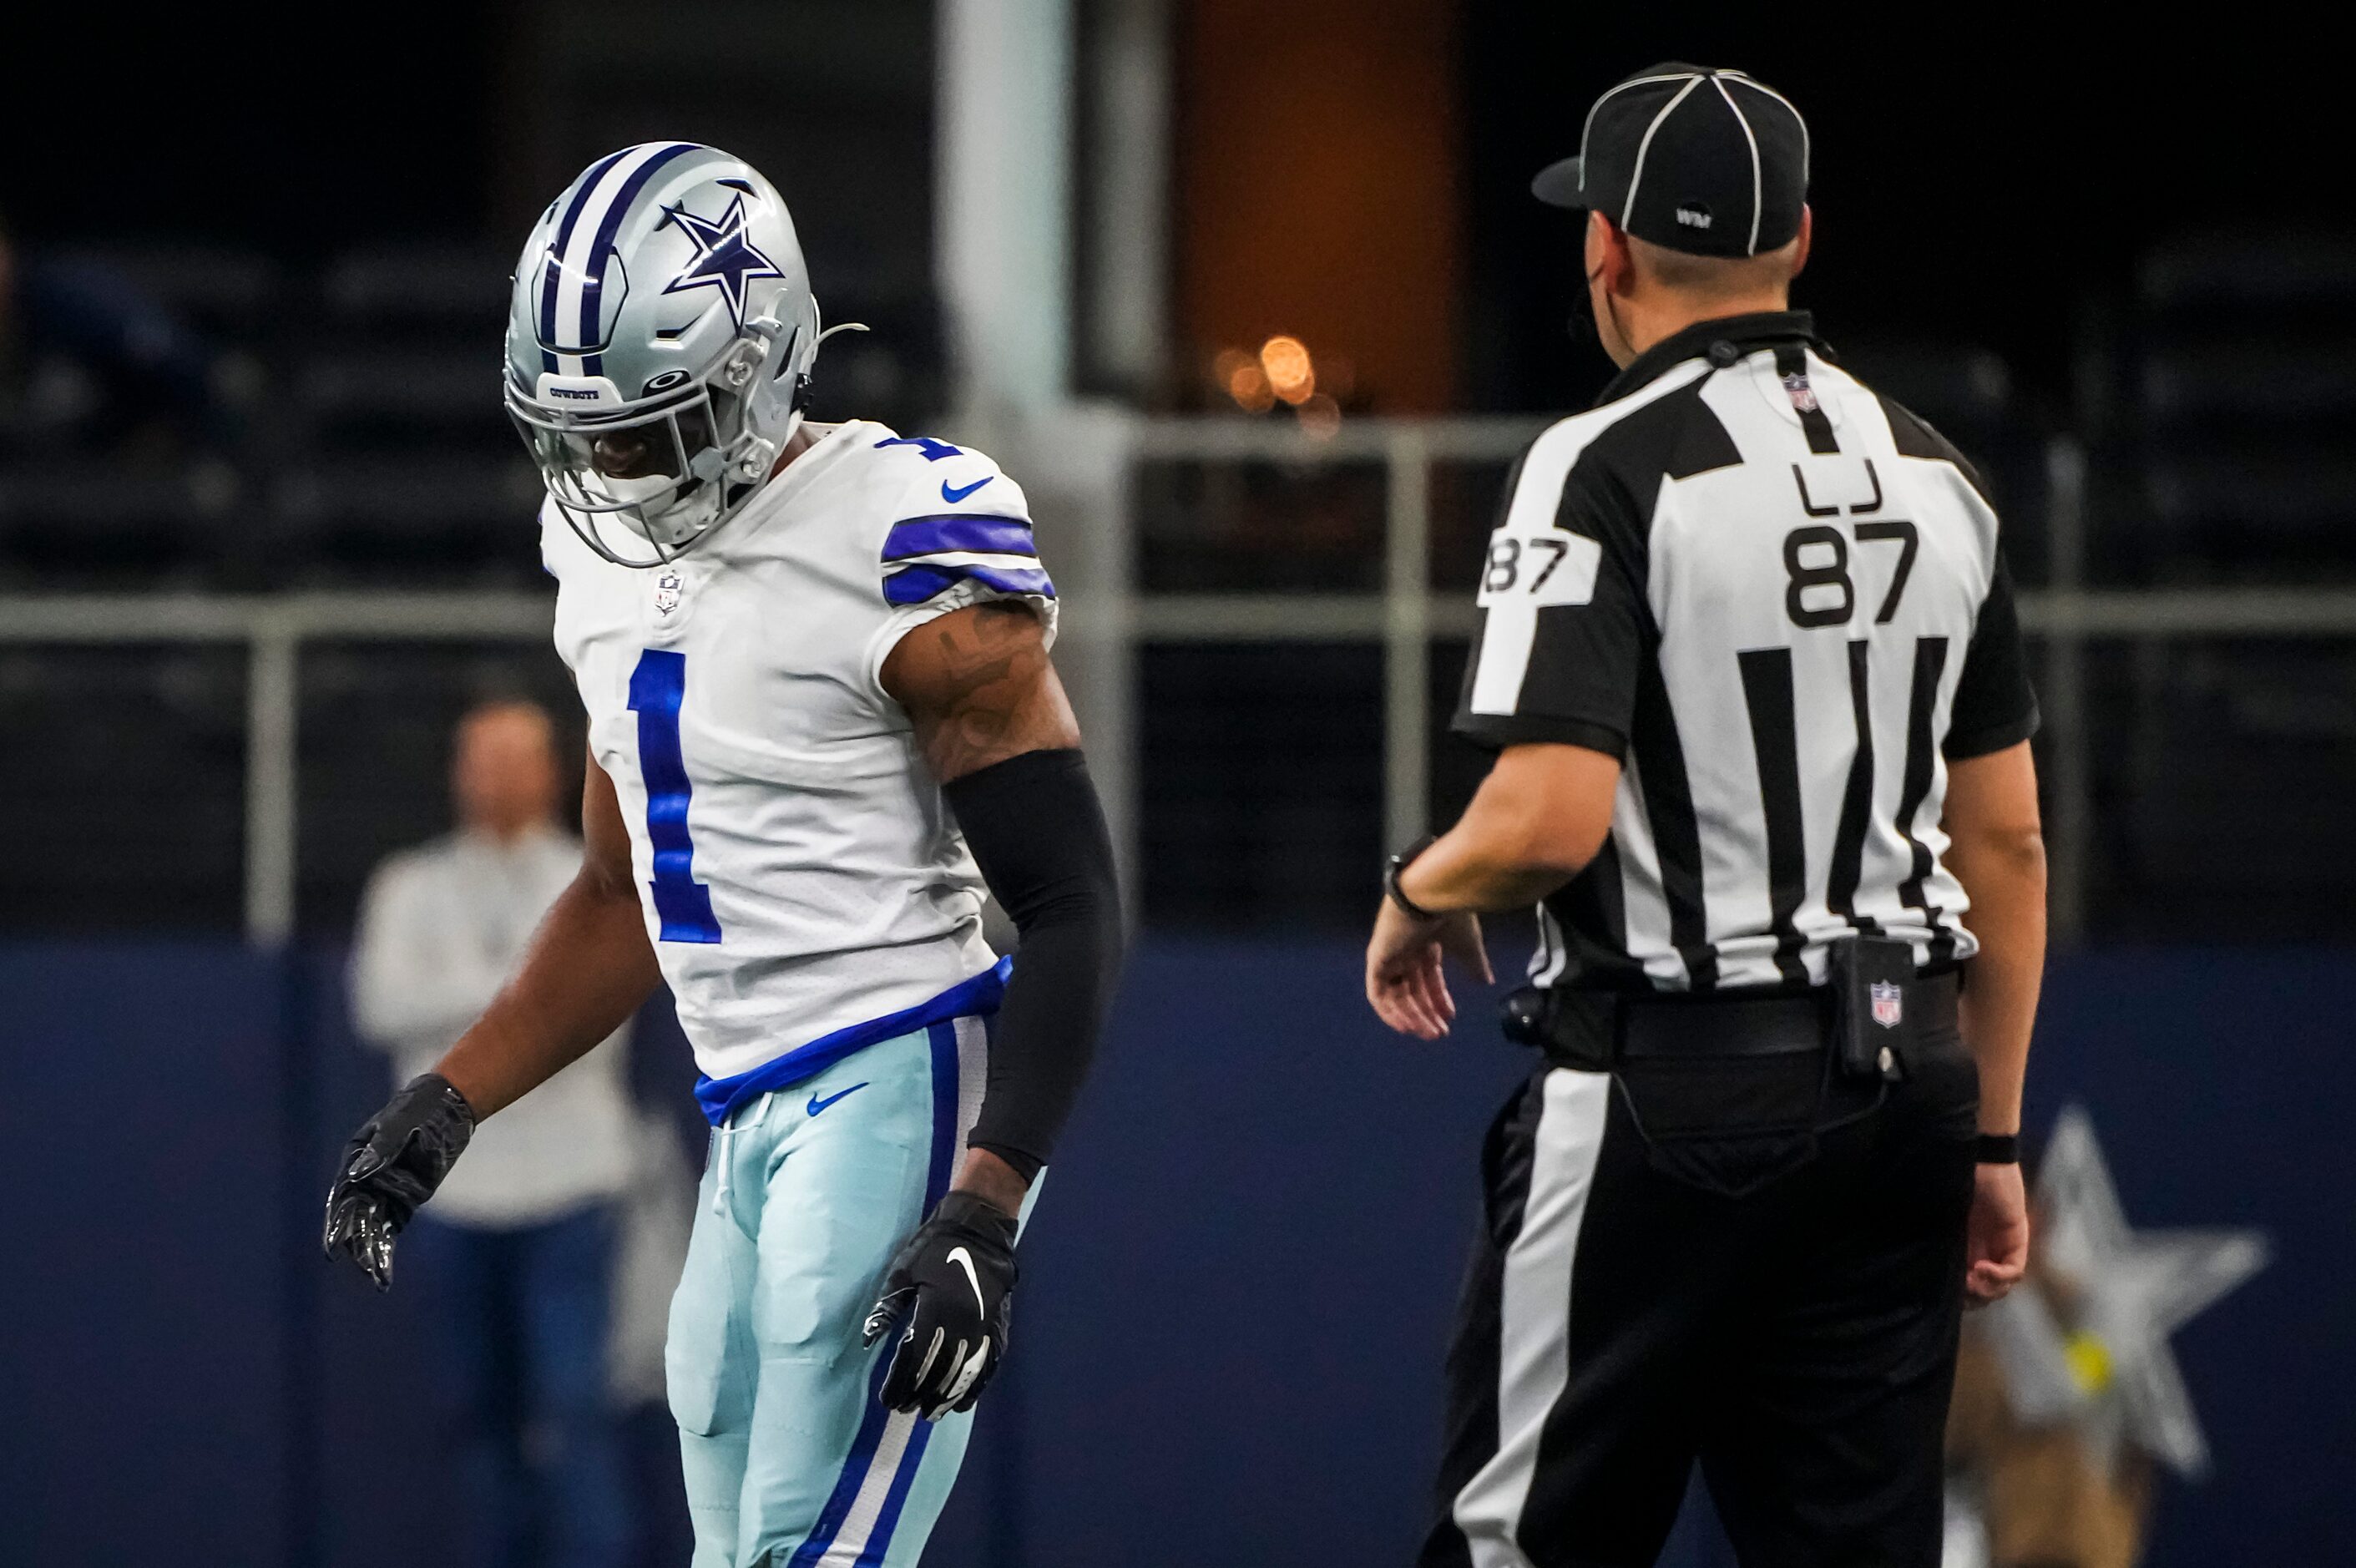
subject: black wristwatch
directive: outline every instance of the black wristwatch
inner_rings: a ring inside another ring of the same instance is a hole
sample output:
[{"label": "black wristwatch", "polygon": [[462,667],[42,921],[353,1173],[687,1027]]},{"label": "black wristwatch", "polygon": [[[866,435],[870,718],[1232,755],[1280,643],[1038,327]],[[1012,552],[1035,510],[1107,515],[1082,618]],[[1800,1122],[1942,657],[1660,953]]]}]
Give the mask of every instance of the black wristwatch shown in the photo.
[{"label": "black wristwatch", "polygon": [[1387,897],[1407,914],[1420,921],[1430,922],[1441,918],[1441,914],[1420,908],[1405,895],[1401,886],[1400,878],[1406,867],[1436,841],[1436,836],[1428,834],[1405,849],[1390,855],[1386,862],[1383,874],[1383,884]]},{"label": "black wristwatch", "polygon": [[2020,1163],[2019,1134],[1992,1134],[1982,1133],[1976,1139],[1976,1163],[1983,1165],[2017,1165]]}]

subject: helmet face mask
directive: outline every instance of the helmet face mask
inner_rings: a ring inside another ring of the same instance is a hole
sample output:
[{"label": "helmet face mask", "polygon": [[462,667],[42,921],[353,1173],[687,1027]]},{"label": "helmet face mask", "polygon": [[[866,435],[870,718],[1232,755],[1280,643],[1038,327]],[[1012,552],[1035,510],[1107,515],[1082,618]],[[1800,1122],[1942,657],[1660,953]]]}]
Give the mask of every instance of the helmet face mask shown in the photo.
[{"label": "helmet face mask", "polygon": [[776,192],[748,166],[715,149],[685,144],[643,144],[594,163],[541,218],[516,271],[508,349],[507,406],[559,512],[589,549],[619,565],[659,566],[701,543],[758,493],[799,424],[819,326],[792,223]]},{"label": "helmet face mask", "polygon": [[[765,437],[748,417],[753,401],[727,384],[731,366],[759,356],[736,355],[715,369],[715,375],[613,414],[547,407],[509,385],[507,410],[532,456],[554,505],[589,548],[616,564],[639,567],[661,564],[697,544],[749,499],[766,479],[801,417],[798,406],[788,411],[782,438]],[[609,522],[627,531],[619,539],[607,531]]]}]

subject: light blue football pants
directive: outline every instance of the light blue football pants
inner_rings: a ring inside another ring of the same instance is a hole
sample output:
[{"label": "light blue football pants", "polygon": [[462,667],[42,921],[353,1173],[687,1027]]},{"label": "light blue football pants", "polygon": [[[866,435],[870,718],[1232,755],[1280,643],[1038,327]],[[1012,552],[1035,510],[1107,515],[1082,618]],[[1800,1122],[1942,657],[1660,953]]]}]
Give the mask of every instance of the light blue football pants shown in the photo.
[{"label": "light blue football pants", "polygon": [[984,1021],[969,1016],[873,1045],[804,1082],[750,1102],[714,1133],[687,1262],[672,1305],[666,1357],[669,1401],[678,1423],[695,1541],[691,1568],[903,1568],[916,1563],[946,1500],[968,1444],[971,1415],[951,1415],[936,1423],[885,1411],[876,1400],[894,1337],[863,1348],[861,1330],[894,1253],[948,1187],[981,1101],[987,1050]]}]

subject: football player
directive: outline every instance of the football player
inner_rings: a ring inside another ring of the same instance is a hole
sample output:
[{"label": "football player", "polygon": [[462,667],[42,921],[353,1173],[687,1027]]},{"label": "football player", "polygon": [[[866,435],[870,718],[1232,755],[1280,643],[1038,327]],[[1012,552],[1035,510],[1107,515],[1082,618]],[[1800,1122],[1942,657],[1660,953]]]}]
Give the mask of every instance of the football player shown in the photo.
[{"label": "football player", "polygon": [[[460,1155],[472,1129],[594,1046],[667,980],[701,1071],[697,1095],[714,1129],[689,1258],[672,1307],[667,1362],[701,1568],[914,1563],[955,1477],[975,1401],[1004,1357],[1020,1224],[1089,1061],[1122,946],[1109,839],[1050,655],[1057,607],[1018,485],[980,452],[858,421],[819,427],[802,417],[820,322],[787,209],[759,172],[708,145],[635,145],[592,164],[541,217],[517,265],[508,339],[507,406],[543,473],[542,559],[559,585],[555,636],[588,713],[584,864],[507,989],[444,1058],[358,1130],[329,1194],[325,1243],[386,1286],[398,1232]],[[1021,932],[1020,965],[996,959],[980,936],[985,886]]]}]

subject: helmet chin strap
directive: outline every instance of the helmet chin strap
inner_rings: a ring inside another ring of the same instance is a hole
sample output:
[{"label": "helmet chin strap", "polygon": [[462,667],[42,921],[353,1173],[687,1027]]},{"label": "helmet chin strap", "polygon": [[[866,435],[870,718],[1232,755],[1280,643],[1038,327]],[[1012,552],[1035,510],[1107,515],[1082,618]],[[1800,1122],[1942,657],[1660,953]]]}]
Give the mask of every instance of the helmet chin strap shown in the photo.
[{"label": "helmet chin strap", "polygon": [[653,475],[637,478],[599,476],[598,486],[610,500],[644,509],[647,504],[666,498],[677,488],[678,480],[668,475]]}]

